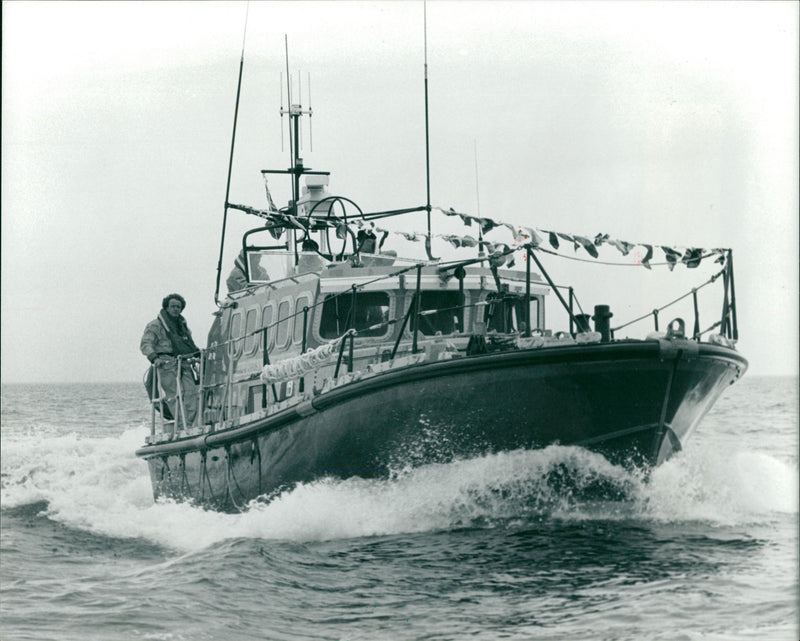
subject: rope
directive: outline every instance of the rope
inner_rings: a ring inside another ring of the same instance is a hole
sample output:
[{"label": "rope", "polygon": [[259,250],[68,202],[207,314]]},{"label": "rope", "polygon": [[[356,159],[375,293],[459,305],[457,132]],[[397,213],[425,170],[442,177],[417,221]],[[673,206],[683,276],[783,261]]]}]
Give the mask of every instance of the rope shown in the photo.
[{"label": "rope", "polygon": [[[563,259],[575,261],[609,266],[628,267],[641,267],[645,263],[623,263],[606,261],[602,261],[594,258],[590,259],[580,258],[576,256],[568,256],[539,246],[531,248]],[[673,264],[667,261],[661,262],[648,262],[647,265],[651,266],[662,266],[677,265],[680,261],[676,260]],[[699,257],[697,260],[701,261],[705,259],[718,254],[718,252],[710,252]]]},{"label": "rope", "polygon": [[204,491],[203,478],[204,476],[208,486],[212,502],[216,502],[216,497],[214,493],[211,485],[210,478],[207,471],[207,456],[205,452],[203,452],[201,462],[201,477],[200,481],[201,491],[201,502],[204,498]]},{"label": "rope", "polygon": [[231,478],[232,478],[240,495],[244,497],[246,495],[242,491],[233,473],[231,460],[230,447],[226,447],[227,463],[227,472],[226,477],[228,494],[233,505],[239,512],[244,511],[242,506],[237,503],[234,497],[230,483]]}]

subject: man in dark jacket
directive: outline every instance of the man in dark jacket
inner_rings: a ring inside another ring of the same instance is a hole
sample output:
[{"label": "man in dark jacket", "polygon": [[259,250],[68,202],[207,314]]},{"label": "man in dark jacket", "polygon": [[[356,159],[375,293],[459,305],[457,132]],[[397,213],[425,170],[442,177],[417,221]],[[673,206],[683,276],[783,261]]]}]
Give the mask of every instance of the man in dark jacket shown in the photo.
[{"label": "man in dark jacket", "polygon": [[[177,418],[179,427],[184,427],[177,403],[178,375],[178,356],[199,356],[200,351],[194,342],[185,320],[181,313],[186,305],[185,299],[179,294],[170,294],[162,300],[162,308],[157,317],[146,326],[140,345],[141,351],[156,367],[168,407],[172,416]],[[180,380],[181,390],[185,412],[186,426],[190,426],[195,422],[198,406],[198,391],[190,364],[183,358],[180,364],[181,373]]]}]

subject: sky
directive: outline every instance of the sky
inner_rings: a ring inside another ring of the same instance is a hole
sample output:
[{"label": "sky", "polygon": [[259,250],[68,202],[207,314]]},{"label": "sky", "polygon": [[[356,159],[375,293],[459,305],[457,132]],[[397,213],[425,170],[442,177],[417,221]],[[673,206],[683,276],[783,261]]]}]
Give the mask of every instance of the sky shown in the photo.
[{"label": "sky", "polygon": [[[244,43],[244,66],[230,201],[264,207],[261,169],[288,167],[288,150],[279,117],[287,40],[290,68],[306,99],[310,81],[313,130],[304,132],[305,165],[332,171],[331,191],[354,199],[366,212],[425,204],[424,35],[426,25],[432,204],[526,226],[658,244],[734,248],[741,352],[749,359],[752,375],[798,374],[798,4],[793,2],[430,2],[418,2],[162,2],[3,2],[2,103],[2,382],[138,381],[147,365],[138,341],[166,293],[181,292],[188,302],[184,315],[202,345],[210,325],[239,65]],[[629,285],[629,275],[603,277],[617,291],[605,295],[585,276],[577,276],[586,304],[613,302],[617,319],[654,308],[668,291],[656,275],[636,269],[644,284]],[[228,252],[253,222],[238,217],[228,230]],[[279,206],[289,199],[289,187],[276,179],[269,186]],[[674,273],[684,291],[697,284],[695,275],[678,266]],[[553,275],[565,279],[572,268],[553,263]],[[226,254],[223,280],[235,256]]]}]

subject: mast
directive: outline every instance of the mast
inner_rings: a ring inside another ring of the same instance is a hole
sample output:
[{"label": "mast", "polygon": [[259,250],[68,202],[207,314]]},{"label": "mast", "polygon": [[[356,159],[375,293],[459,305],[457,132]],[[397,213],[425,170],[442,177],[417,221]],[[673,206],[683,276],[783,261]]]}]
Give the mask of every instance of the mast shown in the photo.
[{"label": "mast", "polygon": [[[297,203],[300,197],[300,179],[303,174],[330,175],[329,171],[314,171],[304,166],[303,160],[300,156],[300,120],[302,115],[312,116],[313,112],[311,108],[303,109],[300,102],[292,103],[291,82],[288,51],[288,36],[285,34],[285,49],[287,88],[287,105],[285,109],[282,103],[280,109],[281,121],[285,115],[289,117],[289,139],[290,165],[289,169],[275,170],[266,169],[261,170],[262,174],[289,174],[292,178],[292,203],[288,213],[295,216],[299,214]],[[294,248],[294,265],[299,264],[299,254],[296,242],[293,242]],[[294,239],[295,231],[290,229],[290,233]],[[310,74],[309,76],[309,104],[310,102]]]},{"label": "mast", "polygon": [[218,261],[214,299],[217,306],[220,306],[219,295],[223,255],[227,221],[227,215],[229,207],[229,198],[235,143],[236,131],[240,98],[246,35],[247,20],[249,12],[249,2],[246,11],[242,46],[237,87],[230,153],[225,198],[223,220]]},{"label": "mast", "polygon": [[426,163],[426,190],[427,234],[425,242],[425,248],[429,260],[434,261],[431,251],[431,208],[430,185],[429,133],[428,94],[428,74],[427,51],[427,2],[423,2],[424,12],[424,90],[425,112],[425,141]]}]

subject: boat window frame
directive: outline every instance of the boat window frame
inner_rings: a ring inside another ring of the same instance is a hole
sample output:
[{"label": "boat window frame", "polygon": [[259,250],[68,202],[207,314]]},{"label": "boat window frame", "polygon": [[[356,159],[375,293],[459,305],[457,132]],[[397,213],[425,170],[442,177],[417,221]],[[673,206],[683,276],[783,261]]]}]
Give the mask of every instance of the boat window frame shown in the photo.
[{"label": "boat window frame", "polygon": [[236,310],[231,312],[229,323],[229,330],[228,334],[230,343],[230,354],[233,359],[237,359],[242,355],[244,341],[241,340],[244,316],[241,311]]},{"label": "boat window frame", "polygon": [[[319,312],[313,314],[312,331],[314,339],[319,342],[325,343],[339,337],[322,336],[321,331],[325,305],[325,301],[334,296],[347,295],[351,293],[348,289],[343,291],[333,291],[323,292],[319,295],[322,302],[319,306]],[[398,291],[393,289],[389,290],[378,289],[374,290],[371,289],[366,291],[358,290],[357,297],[361,295],[382,294],[388,297],[388,320],[394,319],[398,304]],[[394,336],[394,324],[387,324],[384,333],[379,335],[367,336],[359,334],[357,339],[357,343],[370,342],[382,342]]]},{"label": "boat window frame", "polygon": [[[256,305],[247,309],[244,313],[244,330],[243,355],[248,356],[255,354],[260,344],[259,335],[254,333],[259,325],[260,315],[260,307]],[[248,328],[248,319],[252,312],[254,319],[252,327]]]},{"label": "boat window frame", "polygon": [[[262,306],[261,322],[261,331],[260,335],[262,339],[264,334],[263,330],[265,326],[270,325],[275,321],[277,309],[276,308],[275,301],[270,300]],[[273,327],[268,327],[266,334],[266,347],[267,351],[271,350],[274,346],[276,332],[277,326]],[[267,316],[267,310],[270,310],[269,319]]]},{"label": "boat window frame", "polygon": [[[456,331],[447,333],[442,332],[441,336],[459,336],[467,333],[466,327],[469,327],[469,315],[468,317],[470,294],[467,290],[464,290],[464,313],[463,326],[460,331]],[[422,289],[420,293],[424,299],[425,294],[453,294],[457,296],[460,291],[449,289]],[[421,317],[420,322],[420,335],[427,337],[433,337],[437,335],[435,330],[433,334],[428,334],[421,329],[426,321],[422,320],[426,317]],[[409,324],[408,333],[413,336],[413,325]],[[421,307],[420,312],[425,310]],[[452,311],[457,313],[457,309]],[[411,300],[414,300],[412,295]]]},{"label": "boat window frame", "polygon": [[531,321],[531,331],[542,329],[543,325],[542,321],[543,319],[542,309],[543,301],[543,297],[539,295],[531,295],[529,305],[535,302],[536,304],[536,312],[534,316],[534,311],[531,307],[530,315]]},{"label": "boat window frame", "polygon": [[[544,313],[543,309],[544,301],[544,296],[540,294],[530,294],[529,306],[536,304],[535,314],[533,308],[531,308],[531,331],[536,331],[542,329],[544,325]],[[484,322],[488,311],[488,304],[482,307],[483,311],[478,314],[477,318]],[[484,291],[479,297],[479,302],[486,303],[489,295],[494,292],[488,291]],[[520,302],[524,302],[525,294],[517,292],[510,292],[506,295],[518,297]],[[523,331],[519,328],[520,322],[524,322],[524,318],[516,320],[515,332],[519,332]],[[514,318],[516,316],[516,307],[513,311]],[[495,331],[489,329],[487,324],[487,331]]]},{"label": "boat window frame", "polygon": [[[303,307],[309,307],[309,314],[311,311],[311,293],[304,292],[296,297],[294,304],[295,311],[293,328],[291,333],[293,344],[302,345],[303,337]],[[300,304],[301,300],[305,300],[304,304]],[[308,327],[306,329],[308,332]]]},{"label": "boat window frame", "polygon": [[[472,301],[476,293],[470,290],[464,289],[464,309],[463,328],[460,332],[456,332],[449,334],[440,334],[443,336],[451,336],[456,337],[469,334],[472,330],[473,314]],[[408,313],[409,307],[414,299],[414,289],[406,290],[406,297],[403,308],[403,317]],[[403,334],[403,340],[409,339],[413,339],[413,319],[409,318],[409,322],[407,324]],[[459,290],[445,289],[440,290],[430,289],[422,289],[421,293],[430,292],[452,292],[457,294]],[[420,336],[426,338],[434,338],[437,334],[426,334],[421,331],[421,324],[420,326]],[[480,294],[479,292],[476,299],[480,300]]]},{"label": "boat window frame", "polygon": [[[293,334],[291,326],[293,309],[293,297],[289,296],[282,299],[278,302],[275,321],[275,348],[278,349],[288,349]],[[285,302],[290,307],[285,319],[281,318],[280,308]],[[282,324],[285,320],[286,334],[282,342],[280,336]]]}]

